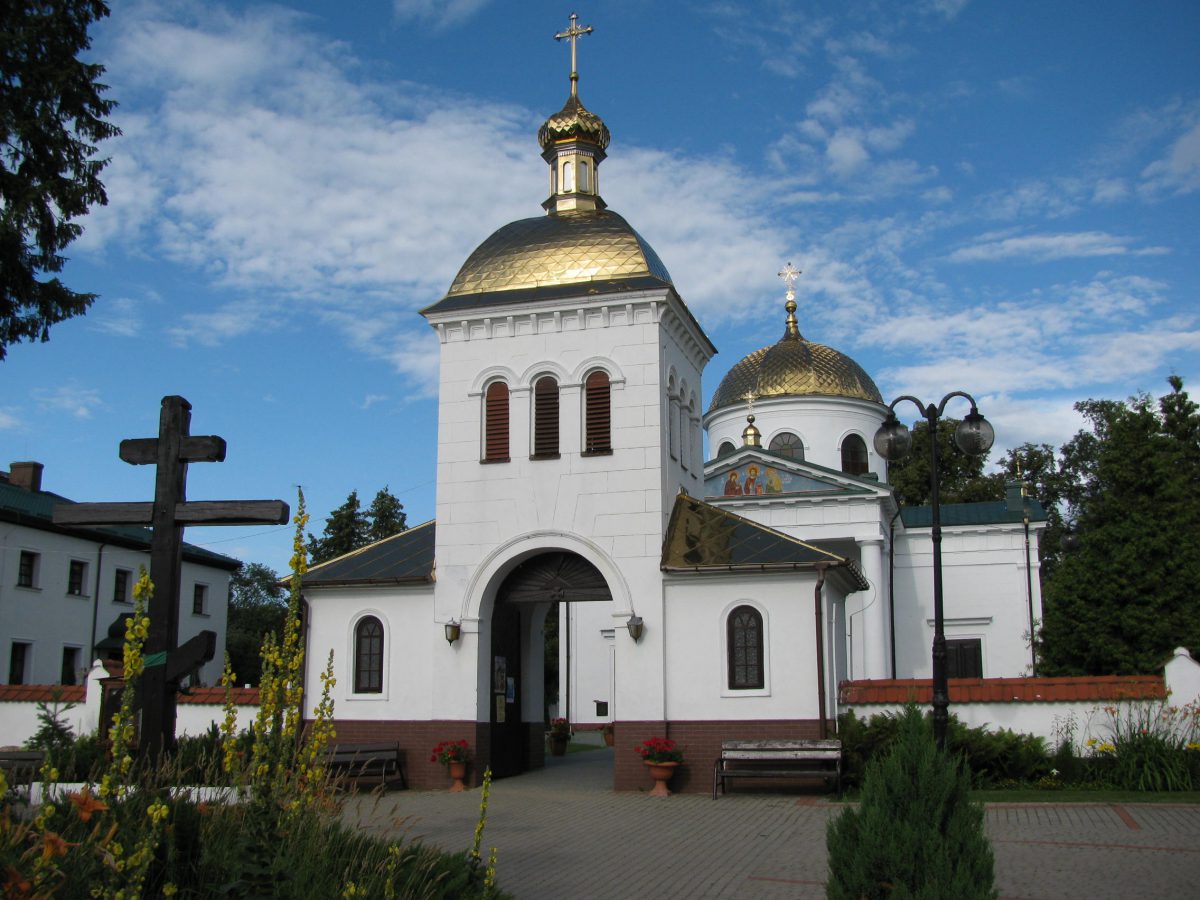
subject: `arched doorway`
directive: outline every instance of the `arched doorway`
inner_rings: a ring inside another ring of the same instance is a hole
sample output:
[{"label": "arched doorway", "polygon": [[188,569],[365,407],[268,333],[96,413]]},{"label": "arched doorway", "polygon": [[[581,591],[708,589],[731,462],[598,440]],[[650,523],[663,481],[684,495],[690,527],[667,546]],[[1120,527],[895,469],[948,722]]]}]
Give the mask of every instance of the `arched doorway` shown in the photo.
[{"label": "arched doorway", "polygon": [[[496,593],[491,622],[491,644],[490,761],[494,777],[505,777],[526,771],[541,760],[542,703],[528,703],[532,696],[541,692],[540,665],[534,665],[542,652],[542,646],[532,646],[533,622],[540,623],[551,605],[564,602],[611,601],[612,597],[608,584],[595,566],[578,554],[564,551],[551,551],[535,555],[518,564],[504,579]],[[526,682],[537,687],[535,691],[524,690]]]}]

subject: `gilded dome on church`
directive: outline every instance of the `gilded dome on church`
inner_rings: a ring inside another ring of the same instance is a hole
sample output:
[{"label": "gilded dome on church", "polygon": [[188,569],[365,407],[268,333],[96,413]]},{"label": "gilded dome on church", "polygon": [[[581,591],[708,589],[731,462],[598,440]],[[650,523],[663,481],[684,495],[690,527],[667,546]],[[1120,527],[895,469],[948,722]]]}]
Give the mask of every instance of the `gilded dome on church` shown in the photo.
[{"label": "gilded dome on church", "polygon": [[543,287],[590,283],[649,276],[671,284],[670,274],[653,249],[620,215],[606,208],[562,212],[516,221],[502,227],[485,240],[465,261],[447,293],[447,297]]},{"label": "gilded dome on church", "polygon": [[799,332],[794,315],[795,303],[789,300],[787,330],[779,342],[751,353],[740,361],[728,372],[715,392],[709,409],[710,413],[721,408],[746,403],[748,392],[756,400],[786,397],[823,396],[842,397],[882,403],[882,396],[870,376],[851,358],[828,346],[808,341]]},{"label": "gilded dome on church", "polygon": [[543,150],[560,141],[583,139],[598,145],[602,150],[608,147],[611,137],[609,130],[601,118],[585,108],[577,96],[573,93],[559,112],[549,117],[539,130],[538,141]]}]

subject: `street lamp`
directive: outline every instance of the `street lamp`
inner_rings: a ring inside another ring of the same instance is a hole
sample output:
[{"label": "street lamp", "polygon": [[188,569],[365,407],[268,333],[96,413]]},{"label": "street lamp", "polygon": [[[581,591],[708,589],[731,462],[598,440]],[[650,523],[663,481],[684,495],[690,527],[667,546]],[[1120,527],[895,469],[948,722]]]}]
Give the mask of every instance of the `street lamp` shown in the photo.
[{"label": "street lamp", "polygon": [[963,397],[971,403],[970,413],[956,426],[954,442],[962,452],[972,456],[984,455],[993,445],[994,429],[978,411],[975,399],[963,391],[954,391],[944,396],[938,405],[926,404],[909,395],[903,395],[890,403],[888,416],[875,435],[873,441],[876,451],[889,462],[899,460],[912,449],[912,434],[897,418],[894,411],[896,405],[905,399],[916,405],[928,423],[930,439],[930,490],[931,496],[935,631],[932,652],[934,731],[938,750],[944,750],[949,704],[946,665],[942,579],[940,506],[939,498],[940,478],[938,470],[938,424],[948,402],[955,397]]}]

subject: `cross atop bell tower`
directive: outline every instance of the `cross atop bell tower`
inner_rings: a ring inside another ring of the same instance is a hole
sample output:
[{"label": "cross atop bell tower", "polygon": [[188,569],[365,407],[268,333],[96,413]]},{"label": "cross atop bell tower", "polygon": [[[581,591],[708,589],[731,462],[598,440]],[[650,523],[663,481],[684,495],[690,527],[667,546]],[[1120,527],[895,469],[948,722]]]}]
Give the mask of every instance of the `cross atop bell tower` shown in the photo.
[{"label": "cross atop bell tower", "polygon": [[555,34],[555,40],[569,40],[571,45],[571,66],[570,77],[572,98],[577,96],[578,73],[577,68],[577,39],[583,35],[590,34],[594,30],[592,26],[581,27],[577,26],[578,15],[573,12],[570,16],[570,26],[565,31]]}]

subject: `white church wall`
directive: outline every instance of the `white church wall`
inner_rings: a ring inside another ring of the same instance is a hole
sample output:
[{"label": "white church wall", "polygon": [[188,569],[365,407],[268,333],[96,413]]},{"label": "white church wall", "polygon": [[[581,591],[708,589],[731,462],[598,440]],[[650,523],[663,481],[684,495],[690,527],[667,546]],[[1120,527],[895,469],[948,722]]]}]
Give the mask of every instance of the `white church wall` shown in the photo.
[{"label": "white church wall", "polygon": [[[886,409],[880,405],[850,398],[816,397],[788,397],[776,399],[766,398],[754,402],[755,425],[760,431],[763,448],[769,448],[771,439],[785,431],[798,435],[804,443],[805,460],[835,470],[841,471],[841,440],[847,433],[855,433],[862,437],[868,449],[868,470],[886,482],[886,462],[874,452],[873,437],[886,415]],[[743,446],[742,433],[746,425],[747,409],[743,404],[718,410],[707,419],[710,458],[716,455],[723,442],[730,442],[736,447]]]},{"label": "white church wall", "polygon": [[[306,595],[309,605],[309,632],[306,666],[305,716],[312,717],[320,697],[320,675],[326,667],[329,651],[333,651],[336,685],[332,693],[338,718],[353,720],[423,720],[431,717],[431,698],[435,693],[433,680],[431,655],[448,652],[441,627],[434,620],[432,587],[365,587],[308,589]],[[384,661],[382,693],[355,693],[354,688],[354,632],[361,619],[369,614],[379,619],[384,628]]]},{"label": "white church wall", "polygon": [[[1020,524],[943,528],[942,559],[945,632],[947,639],[980,639],[984,677],[1014,677],[1029,674],[1031,659],[1027,638],[1030,632],[1023,529]],[[895,557],[895,600],[897,677],[931,677],[931,648],[933,636],[933,575],[931,529],[914,529],[897,533]],[[1040,586],[1036,571],[1033,578],[1033,604],[1035,621],[1041,618]]]},{"label": "white church wall", "polygon": [[[631,643],[626,629],[613,621],[612,603],[588,602],[559,605],[559,715],[567,716],[575,724],[598,724],[615,720],[620,717],[615,700],[615,682],[616,642],[619,637]],[[605,716],[597,713],[597,701],[609,704]]]},{"label": "white church wall", "polygon": [[[668,719],[677,720],[818,719],[819,711],[816,654],[812,599],[816,576],[805,574],[709,577],[684,576],[665,585],[667,605],[665,661]],[[765,682],[762,690],[732,690],[728,688],[726,623],[729,612],[743,603],[754,607],[763,615]]]}]

